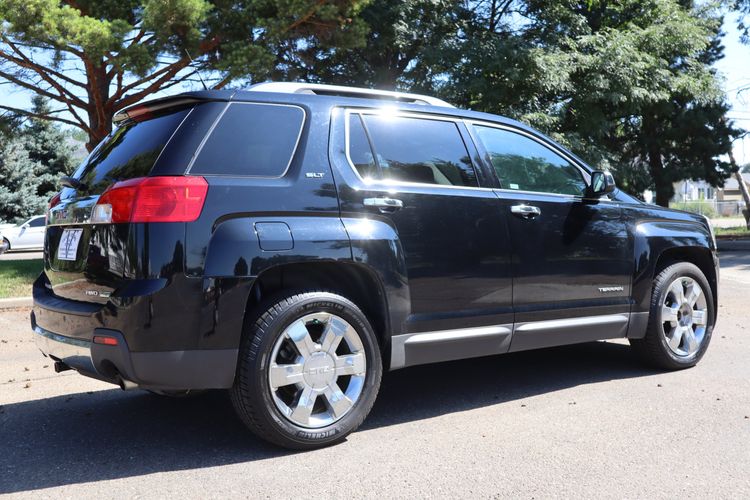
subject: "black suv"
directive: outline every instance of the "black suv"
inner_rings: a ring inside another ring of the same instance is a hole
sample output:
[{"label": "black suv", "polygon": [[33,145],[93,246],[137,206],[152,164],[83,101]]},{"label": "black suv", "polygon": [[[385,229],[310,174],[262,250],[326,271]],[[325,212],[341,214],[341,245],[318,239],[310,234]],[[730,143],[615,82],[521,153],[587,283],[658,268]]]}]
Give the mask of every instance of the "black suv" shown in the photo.
[{"label": "black suv", "polygon": [[209,389],[228,389],[240,418],[259,436],[285,447],[304,449],[338,442],[362,423],[376,399],[382,372],[420,364],[612,338],[627,338],[642,358],[665,370],[694,366],[706,352],[716,319],[718,263],[712,229],[704,217],[645,204],[617,189],[610,173],[593,170],[552,140],[519,123],[499,116],[462,110],[427,96],[318,85],[269,83],[243,90],[187,93],[138,105],[116,115],[116,130],[92,152],[49,205],[44,270],[35,283],[31,323],[41,350],[54,361],[57,372],[70,369],[108,382],[168,395],[182,395]]}]

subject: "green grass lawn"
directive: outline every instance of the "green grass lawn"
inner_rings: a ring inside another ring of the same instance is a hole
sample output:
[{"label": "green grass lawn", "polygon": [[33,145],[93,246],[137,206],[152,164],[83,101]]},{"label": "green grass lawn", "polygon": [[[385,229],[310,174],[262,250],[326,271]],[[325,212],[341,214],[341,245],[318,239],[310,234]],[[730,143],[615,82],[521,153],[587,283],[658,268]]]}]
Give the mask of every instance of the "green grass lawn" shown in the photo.
[{"label": "green grass lawn", "polygon": [[715,233],[717,237],[724,238],[750,238],[750,231],[744,226],[740,227],[724,228],[715,228]]},{"label": "green grass lawn", "polygon": [[32,284],[40,273],[43,267],[43,263],[41,259],[34,260],[0,261],[0,298],[19,297],[26,297],[31,295]]}]

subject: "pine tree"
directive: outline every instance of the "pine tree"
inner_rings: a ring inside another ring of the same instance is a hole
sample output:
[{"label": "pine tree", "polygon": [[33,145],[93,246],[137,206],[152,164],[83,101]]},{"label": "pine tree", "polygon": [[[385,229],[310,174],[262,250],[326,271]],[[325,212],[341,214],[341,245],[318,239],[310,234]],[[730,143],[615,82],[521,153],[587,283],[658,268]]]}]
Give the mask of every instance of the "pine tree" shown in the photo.
[{"label": "pine tree", "polygon": [[9,221],[14,221],[43,213],[48,201],[47,196],[40,196],[38,192],[39,182],[35,172],[41,171],[41,165],[30,158],[22,138],[15,137],[0,145],[0,220]]},{"label": "pine tree", "polygon": [[[37,167],[34,173],[37,180],[37,196],[49,197],[55,192],[59,190],[59,180],[61,176],[71,174],[75,167],[73,142],[68,131],[61,129],[59,125],[44,119],[31,118],[22,133],[23,141],[29,157]],[[32,98],[33,112],[40,115],[50,114],[50,108],[47,100],[39,95]]]}]

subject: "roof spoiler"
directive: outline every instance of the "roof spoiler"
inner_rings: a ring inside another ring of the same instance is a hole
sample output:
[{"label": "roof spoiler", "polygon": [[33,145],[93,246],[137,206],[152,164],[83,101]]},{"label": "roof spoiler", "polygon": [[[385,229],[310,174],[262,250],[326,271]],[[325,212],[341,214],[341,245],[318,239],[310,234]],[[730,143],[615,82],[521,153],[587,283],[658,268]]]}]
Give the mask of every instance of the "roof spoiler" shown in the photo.
[{"label": "roof spoiler", "polygon": [[113,116],[113,122],[116,126],[128,120],[142,121],[151,118],[155,113],[170,108],[193,104],[201,101],[201,99],[193,98],[182,96],[175,96],[173,97],[168,97],[134,105],[119,111]]}]

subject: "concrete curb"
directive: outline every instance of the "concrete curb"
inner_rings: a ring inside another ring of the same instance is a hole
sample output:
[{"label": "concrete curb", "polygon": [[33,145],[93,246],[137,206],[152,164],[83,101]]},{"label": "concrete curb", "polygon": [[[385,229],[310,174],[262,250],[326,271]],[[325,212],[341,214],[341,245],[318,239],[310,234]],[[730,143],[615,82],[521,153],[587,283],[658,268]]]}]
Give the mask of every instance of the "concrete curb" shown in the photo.
[{"label": "concrete curb", "polygon": [[746,238],[742,239],[727,239],[717,238],[717,247],[719,251],[750,251],[750,239]]},{"label": "concrete curb", "polygon": [[25,308],[29,308],[33,305],[33,301],[32,297],[16,297],[14,298],[0,299],[0,310],[4,310]]}]

